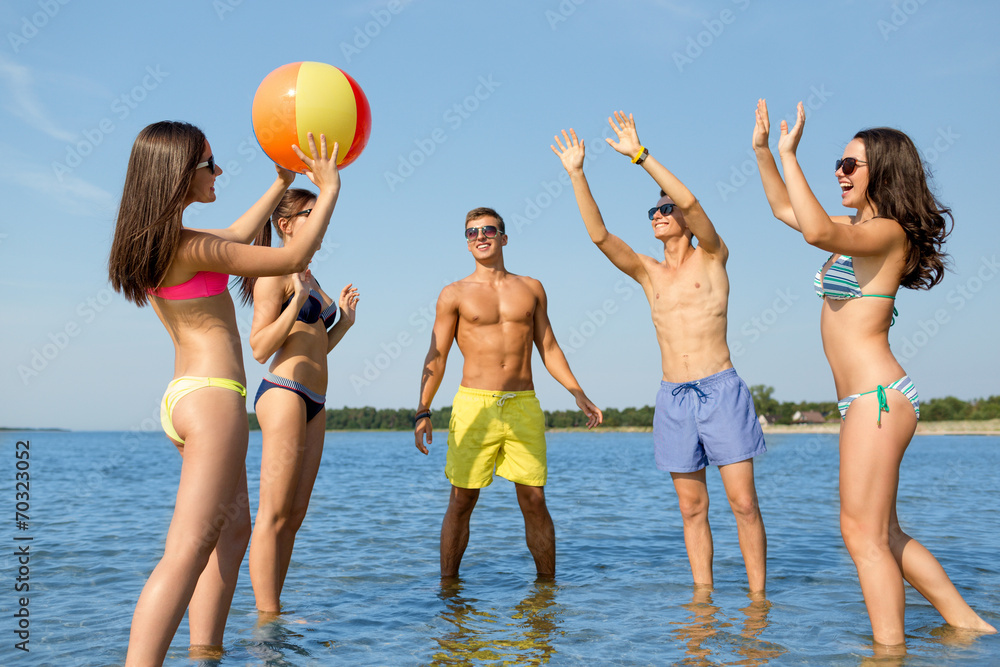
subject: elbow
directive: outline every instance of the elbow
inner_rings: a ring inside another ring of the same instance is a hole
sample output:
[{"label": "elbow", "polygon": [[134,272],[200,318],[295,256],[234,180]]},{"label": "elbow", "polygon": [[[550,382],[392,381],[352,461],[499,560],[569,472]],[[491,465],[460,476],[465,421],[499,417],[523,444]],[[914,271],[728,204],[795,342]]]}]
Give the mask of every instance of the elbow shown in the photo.
[{"label": "elbow", "polygon": [[256,344],[251,338],[250,342],[252,354],[253,357],[258,363],[263,364],[270,358],[271,354],[265,354],[266,350],[258,343]]},{"label": "elbow", "polygon": [[809,244],[817,247],[821,247],[826,239],[826,235],[822,231],[813,229],[803,229],[802,232],[804,240]]}]

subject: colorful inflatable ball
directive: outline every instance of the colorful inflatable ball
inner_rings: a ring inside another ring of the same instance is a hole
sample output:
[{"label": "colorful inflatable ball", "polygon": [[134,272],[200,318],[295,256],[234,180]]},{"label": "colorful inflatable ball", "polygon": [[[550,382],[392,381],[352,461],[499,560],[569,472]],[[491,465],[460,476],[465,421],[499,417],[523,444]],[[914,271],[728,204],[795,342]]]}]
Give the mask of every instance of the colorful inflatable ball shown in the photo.
[{"label": "colorful inflatable ball", "polygon": [[300,173],[305,171],[306,167],[290,147],[297,144],[308,156],[309,152],[307,133],[312,132],[318,145],[320,135],[324,134],[331,149],[334,142],[340,143],[338,165],[341,169],[352,163],[363,151],[369,139],[371,127],[370,107],[365,95],[355,80],[337,67],[319,62],[296,62],[279,67],[265,77],[256,91],[252,105],[252,122],[256,139],[267,156],[282,167]]}]

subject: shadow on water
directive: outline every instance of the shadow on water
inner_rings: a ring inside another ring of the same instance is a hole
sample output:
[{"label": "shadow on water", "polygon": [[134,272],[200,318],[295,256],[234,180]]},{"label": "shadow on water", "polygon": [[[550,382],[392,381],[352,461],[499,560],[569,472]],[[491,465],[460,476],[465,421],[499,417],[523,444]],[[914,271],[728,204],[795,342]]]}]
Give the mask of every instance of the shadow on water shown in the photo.
[{"label": "shadow on water", "polygon": [[508,610],[490,608],[480,601],[463,595],[464,586],[460,577],[442,579],[439,597],[445,608],[438,614],[448,631],[434,638],[440,649],[432,655],[431,666],[476,664],[487,665],[495,664],[546,665],[555,652],[552,642],[553,635],[561,634],[559,627],[561,610],[556,600],[558,585],[552,580],[537,580],[529,590],[525,598]]},{"label": "shadow on water", "polygon": [[[719,613],[723,610],[713,602],[712,589],[706,586],[694,586],[691,602],[680,605],[689,613],[689,619],[674,622],[678,627],[671,632],[685,648],[686,656],[675,664],[701,667],[723,665],[765,665],[786,653],[786,649],[778,644],[761,640],[759,636],[769,625],[769,614],[772,604],[761,594],[749,594],[750,603],[741,609],[742,625],[737,633],[731,630],[740,619],[730,619]],[[723,657],[734,653],[742,658],[734,662],[725,662]],[[719,647],[718,655],[713,659],[713,647]]]}]

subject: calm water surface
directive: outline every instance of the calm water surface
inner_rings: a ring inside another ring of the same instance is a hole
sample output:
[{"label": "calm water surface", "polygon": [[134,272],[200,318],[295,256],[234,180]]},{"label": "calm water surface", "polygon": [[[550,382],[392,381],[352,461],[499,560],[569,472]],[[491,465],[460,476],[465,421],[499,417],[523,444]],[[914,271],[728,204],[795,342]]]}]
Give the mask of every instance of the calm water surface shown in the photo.
[{"label": "calm water surface", "polygon": [[[908,656],[892,660],[873,658],[870,630],[854,568],[842,544],[837,523],[837,438],[829,435],[772,435],[755,466],[769,547],[767,600],[749,599],[734,523],[716,470],[709,475],[715,545],[715,591],[693,591],[670,476],[654,470],[650,434],[550,433],[548,499],[558,536],[558,577],[555,583],[536,583],[512,486],[501,478],[484,491],[472,519],[471,538],[458,584],[443,589],[438,578],[438,533],[448,496],[442,437],[428,458],[416,453],[410,433],[330,433],[309,515],[300,531],[283,595],[287,611],[279,620],[259,624],[245,563],[226,633],[226,654],[220,661],[189,661],[185,621],[167,658],[167,665],[767,665],[1000,665],[1000,637],[970,637],[948,628],[918,593],[907,590]],[[0,612],[4,618],[0,664],[114,665],[123,663],[132,612],[143,583],[160,556],[179,474],[179,457],[161,433],[3,433],[4,502],[13,505],[14,440],[31,440],[31,523],[31,541],[30,655],[14,650],[13,528],[4,523]],[[898,509],[903,527],[932,550],[968,601],[992,624],[1000,624],[1000,437],[924,436],[915,439],[903,463]],[[259,467],[260,433],[253,433],[248,461],[253,499]]]}]

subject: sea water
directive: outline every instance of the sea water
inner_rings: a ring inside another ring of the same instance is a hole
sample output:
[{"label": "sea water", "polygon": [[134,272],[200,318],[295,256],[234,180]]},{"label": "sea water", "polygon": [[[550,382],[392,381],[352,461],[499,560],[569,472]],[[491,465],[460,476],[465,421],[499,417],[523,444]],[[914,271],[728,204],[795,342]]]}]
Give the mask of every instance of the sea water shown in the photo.
[{"label": "sea water", "polygon": [[[755,460],[757,486],[768,539],[767,599],[749,598],[733,517],[716,469],[709,470],[715,589],[708,592],[692,588],[676,499],[669,476],[654,469],[650,433],[550,433],[547,500],[557,531],[557,579],[536,583],[512,484],[500,478],[483,491],[471,522],[471,535],[458,582],[443,587],[438,575],[438,537],[450,487],[443,474],[445,442],[442,432],[427,457],[416,452],[410,432],[329,433],[308,516],[298,535],[282,598],[285,611],[279,619],[260,622],[245,562],[229,618],[222,660],[190,661],[184,620],[167,655],[166,665],[834,665],[893,664],[924,665],[1000,665],[1000,636],[974,636],[951,629],[917,592],[907,589],[906,629],[909,654],[886,662],[874,657],[870,627],[854,568],[838,533],[837,436],[798,434],[768,436],[768,453]],[[146,578],[160,557],[179,477],[180,456],[161,433],[10,432],[0,435],[5,516],[0,561],[1,665],[121,665],[124,661],[132,612]],[[922,436],[914,438],[902,465],[898,506],[902,528],[934,552],[968,602],[988,621],[1000,627],[1000,438],[987,436]],[[16,440],[30,442],[28,522],[15,524]],[[252,512],[256,511],[261,435],[251,433],[248,460]],[[15,648],[22,596],[28,596],[30,653]],[[29,544],[29,591],[14,592],[20,565],[15,551]]]}]

